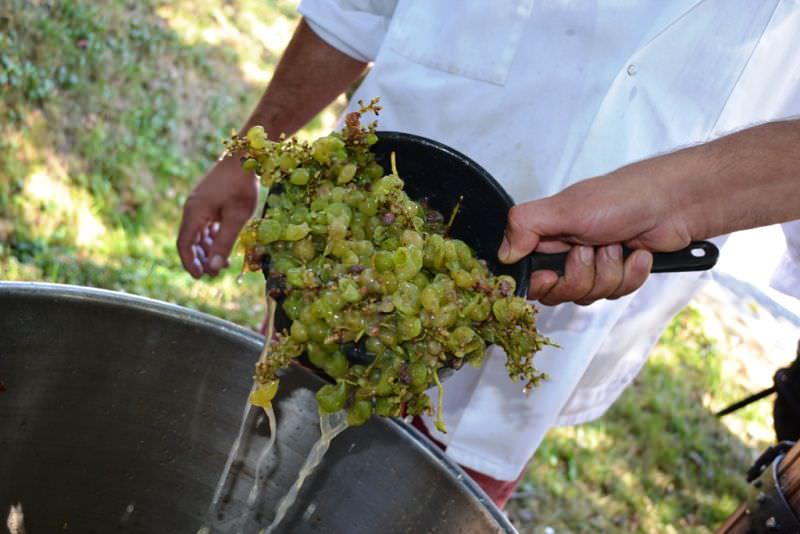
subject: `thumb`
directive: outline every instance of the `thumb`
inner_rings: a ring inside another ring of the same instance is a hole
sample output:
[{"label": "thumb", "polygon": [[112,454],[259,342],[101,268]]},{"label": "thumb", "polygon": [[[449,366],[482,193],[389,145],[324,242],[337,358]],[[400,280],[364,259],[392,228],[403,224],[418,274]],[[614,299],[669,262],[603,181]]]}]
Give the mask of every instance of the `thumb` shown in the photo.
[{"label": "thumb", "polygon": [[516,262],[530,253],[537,247],[543,234],[538,230],[541,211],[537,205],[540,201],[534,201],[515,206],[509,210],[507,227],[498,254],[498,258],[501,262],[509,264]]}]

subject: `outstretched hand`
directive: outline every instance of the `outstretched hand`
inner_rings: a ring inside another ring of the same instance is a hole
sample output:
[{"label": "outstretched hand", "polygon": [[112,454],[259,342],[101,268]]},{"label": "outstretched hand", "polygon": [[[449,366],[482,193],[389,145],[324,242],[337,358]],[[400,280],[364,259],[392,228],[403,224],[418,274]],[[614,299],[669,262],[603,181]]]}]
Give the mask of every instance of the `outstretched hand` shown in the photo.
[{"label": "outstretched hand", "polygon": [[184,269],[195,278],[200,278],[204,273],[214,277],[229,264],[228,258],[240,231],[255,209],[258,192],[256,180],[252,173],[243,171],[237,157],[228,157],[216,164],[194,189],[186,201],[177,241],[177,247]]}]

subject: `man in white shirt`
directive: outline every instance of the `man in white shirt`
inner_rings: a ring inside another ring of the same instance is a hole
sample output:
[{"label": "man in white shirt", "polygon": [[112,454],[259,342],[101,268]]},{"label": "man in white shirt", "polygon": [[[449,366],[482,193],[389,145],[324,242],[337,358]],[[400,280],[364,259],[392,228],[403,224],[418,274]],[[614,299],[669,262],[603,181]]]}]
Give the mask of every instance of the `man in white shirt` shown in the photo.
[{"label": "man in white shirt", "polygon": [[[578,181],[693,144],[703,143],[735,130],[800,114],[800,59],[795,42],[800,32],[800,5],[790,0],[673,0],[666,2],[519,0],[484,2],[476,0],[303,0],[298,8],[304,18],[288,47],[267,90],[243,129],[261,123],[272,135],[293,133],[348,87],[372,64],[351,101],[381,96],[380,129],[410,132],[437,140],[470,156],[497,178],[518,204],[549,196]],[[538,327],[563,347],[539,352],[536,365],[552,378],[526,398],[505,373],[503,352],[493,348],[481,369],[463,369],[448,381],[444,406],[446,436],[426,426],[456,462],[483,475],[481,483],[502,506],[523,470],[549,427],[586,422],[601,415],[637,374],[665,324],[685,304],[702,280],[698,273],[651,276],[634,294],[585,306],[569,303],[541,309]],[[215,275],[224,267],[238,231],[256,207],[256,182],[230,157],[212,168],[187,201],[177,244],[184,266],[194,276]],[[599,248],[576,246],[571,260],[587,267],[615,263],[615,246]],[[648,256],[643,251],[632,257],[632,279],[631,290],[644,280]],[[705,167],[702,161],[692,168],[640,166],[643,172],[694,172]],[[797,271],[798,262],[790,261],[786,268]]]}]

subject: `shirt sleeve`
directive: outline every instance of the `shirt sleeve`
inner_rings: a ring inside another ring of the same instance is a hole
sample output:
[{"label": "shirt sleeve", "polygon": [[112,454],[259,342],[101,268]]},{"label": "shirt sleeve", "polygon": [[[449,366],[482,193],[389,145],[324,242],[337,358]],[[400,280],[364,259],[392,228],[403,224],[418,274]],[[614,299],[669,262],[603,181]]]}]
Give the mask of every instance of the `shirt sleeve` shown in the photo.
[{"label": "shirt sleeve", "polygon": [[787,247],[782,259],[771,278],[770,285],[775,289],[793,297],[800,298],[800,220],[796,220],[782,225]]},{"label": "shirt sleeve", "polygon": [[396,4],[398,0],[301,0],[298,10],[312,30],[325,42],[345,54],[360,61],[369,62],[374,60],[385,38]]}]

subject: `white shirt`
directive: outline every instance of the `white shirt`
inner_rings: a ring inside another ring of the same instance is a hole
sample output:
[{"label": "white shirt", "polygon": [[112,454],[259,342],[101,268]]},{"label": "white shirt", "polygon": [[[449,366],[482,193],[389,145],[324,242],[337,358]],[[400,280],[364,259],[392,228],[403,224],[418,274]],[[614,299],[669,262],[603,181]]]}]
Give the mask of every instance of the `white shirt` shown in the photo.
[{"label": "white shirt", "polygon": [[[351,102],[381,96],[380,129],[412,132],[443,142],[470,156],[491,173],[518,203],[553,194],[570,184],[685,145],[707,141],[741,127],[800,114],[800,2],[793,0],[671,0],[667,2],[634,2],[626,0],[303,0],[298,9],[321,39],[354,58],[374,63]],[[668,320],[684,306],[702,281],[699,273],[653,275],[639,291],[618,301],[602,301],[585,308],[570,304],[540,308],[538,328],[563,348],[546,348],[536,356],[536,365],[552,377],[527,397],[506,375],[503,351],[494,348],[481,369],[464,368],[447,381],[443,416],[449,433],[432,432],[456,462],[501,480],[516,479],[551,426],[585,422],[601,415],[635,377]],[[786,270],[800,274],[800,258],[787,256]]]}]

